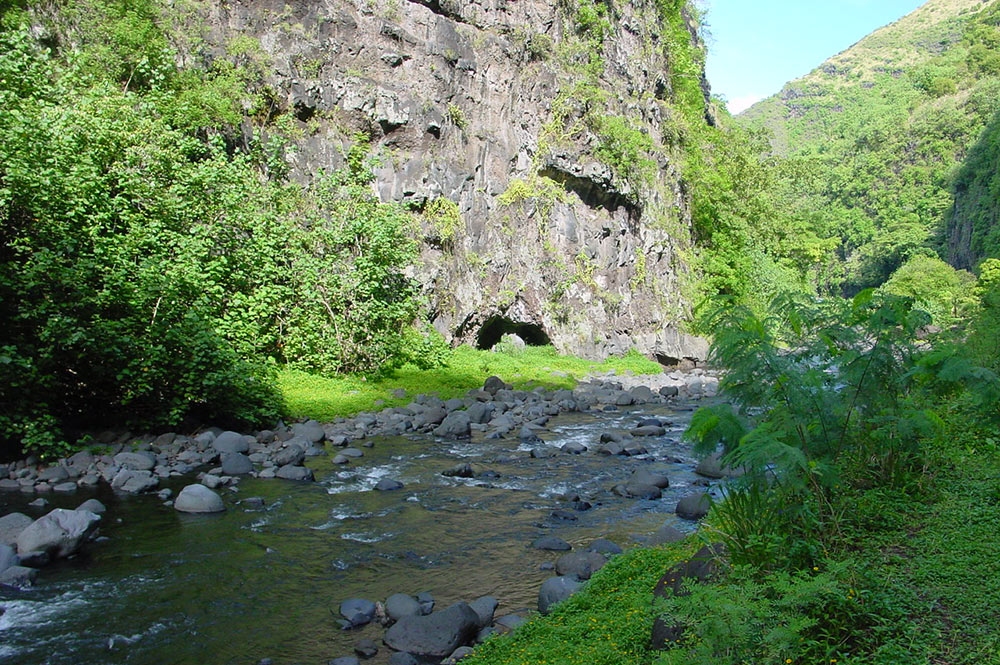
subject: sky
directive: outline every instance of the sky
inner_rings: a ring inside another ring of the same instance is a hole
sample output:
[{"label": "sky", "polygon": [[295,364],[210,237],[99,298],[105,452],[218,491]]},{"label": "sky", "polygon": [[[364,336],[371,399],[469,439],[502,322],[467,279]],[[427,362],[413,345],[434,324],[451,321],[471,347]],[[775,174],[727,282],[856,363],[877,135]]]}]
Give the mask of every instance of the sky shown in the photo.
[{"label": "sky", "polygon": [[778,92],[785,83],[806,74],[828,58],[846,49],[874,30],[900,18],[923,4],[923,0],[702,0],[700,4],[707,12],[706,20],[709,30],[707,73],[714,95],[725,97],[732,113],[738,113],[759,100]]}]

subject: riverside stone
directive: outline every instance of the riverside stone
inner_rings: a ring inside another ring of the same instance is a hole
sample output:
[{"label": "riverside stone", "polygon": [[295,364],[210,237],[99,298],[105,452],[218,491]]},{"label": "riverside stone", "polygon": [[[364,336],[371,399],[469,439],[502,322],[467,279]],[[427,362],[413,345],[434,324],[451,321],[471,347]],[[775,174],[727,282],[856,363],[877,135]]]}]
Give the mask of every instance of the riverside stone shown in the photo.
[{"label": "riverside stone", "polygon": [[31,517],[14,511],[0,518],[0,544],[8,545],[12,545],[16,543],[18,535],[28,526],[34,521]]},{"label": "riverside stone", "polygon": [[604,566],[607,560],[603,555],[596,552],[586,552],[571,552],[560,557],[555,564],[555,572],[561,576],[571,576],[581,580],[588,580],[592,574]]},{"label": "riverside stone", "polygon": [[249,452],[249,443],[244,435],[233,431],[225,431],[215,437],[210,443],[211,447],[219,453],[245,453]]},{"label": "riverside stone", "polygon": [[415,616],[423,614],[420,603],[414,597],[407,594],[398,593],[391,596],[386,600],[385,605],[386,615],[395,622],[406,616]]},{"label": "riverside stone", "polygon": [[74,554],[96,529],[101,519],[97,514],[81,510],[69,510],[57,508],[32,523],[19,533],[16,540],[19,554],[37,551],[45,552],[56,558],[66,557]]},{"label": "riverside stone", "polygon": [[311,482],[315,480],[314,475],[312,470],[304,466],[286,465],[279,468],[275,474],[277,478],[303,482]]},{"label": "riverside stone", "polygon": [[253,470],[253,464],[247,455],[240,453],[223,454],[221,463],[223,474],[235,476],[250,474]]},{"label": "riverside stone", "polygon": [[225,507],[221,498],[216,492],[201,484],[191,484],[181,490],[174,502],[174,508],[180,512],[197,513],[211,513],[224,511]]},{"label": "riverside stone", "polygon": [[695,520],[700,519],[708,514],[711,504],[710,500],[707,494],[702,492],[697,492],[683,497],[678,503],[675,509],[676,514],[684,519]]},{"label": "riverside stone", "polygon": [[384,637],[384,641],[390,648],[412,654],[418,657],[444,659],[461,646],[471,644],[478,632],[479,617],[467,603],[459,602],[442,611],[423,616],[406,616],[389,628]]},{"label": "riverside stone", "polygon": [[376,615],[376,606],[374,602],[363,599],[354,598],[343,601],[339,607],[339,612],[349,623],[353,627],[357,627],[362,626],[372,621]]},{"label": "riverside stone", "polygon": [[551,611],[552,607],[568,598],[580,588],[581,584],[576,578],[564,576],[550,578],[543,583],[539,591],[538,600],[538,608],[540,613],[547,614]]}]

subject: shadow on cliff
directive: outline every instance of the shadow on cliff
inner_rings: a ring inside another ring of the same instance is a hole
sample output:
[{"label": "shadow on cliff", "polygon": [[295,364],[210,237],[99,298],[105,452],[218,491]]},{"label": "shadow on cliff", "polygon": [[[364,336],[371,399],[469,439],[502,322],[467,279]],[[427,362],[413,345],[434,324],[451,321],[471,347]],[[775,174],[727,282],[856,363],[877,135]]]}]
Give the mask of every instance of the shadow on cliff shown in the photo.
[{"label": "shadow on cliff", "polygon": [[947,247],[949,264],[961,269],[971,269],[983,258],[1000,257],[1000,177],[1000,111],[993,117],[974,146],[970,149],[955,179],[953,187],[953,205],[943,222],[942,235]]}]

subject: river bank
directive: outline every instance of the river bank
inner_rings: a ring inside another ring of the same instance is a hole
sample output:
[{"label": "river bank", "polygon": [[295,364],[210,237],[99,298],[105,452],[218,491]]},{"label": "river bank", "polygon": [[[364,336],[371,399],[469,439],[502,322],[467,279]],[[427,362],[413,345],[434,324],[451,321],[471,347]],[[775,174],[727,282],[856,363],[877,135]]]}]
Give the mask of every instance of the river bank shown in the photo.
[{"label": "river bank", "polygon": [[[104,662],[110,653],[129,653],[129,662],[155,662],[169,652],[172,662],[253,662],[267,656],[278,662],[310,662],[350,654],[357,639],[382,640],[381,626],[340,631],[339,603],[354,597],[382,602],[395,593],[432,592],[439,609],[490,594],[499,600],[498,616],[535,610],[539,588],[563,553],[529,547],[541,537],[551,535],[582,552],[601,537],[627,549],[668,523],[689,530],[673,513],[679,499],[711,482],[694,473],[696,462],[679,439],[697,399],[714,391],[714,376],[701,373],[656,376],[655,392],[648,378],[604,377],[570,391],[512,391],[505,385],[453,404],[415,397],[412,415],[394,408],[322,425],[324,454],[303,460],[318,482],[284,482],[267,478],[272,452],[248,474],[218,484],[227,511],[218,515],[183,515],[169,507],[154,493],[127,495],[103,483],[72,495],[47,493],[51,506],[71,508],[89,494],[102,499],[110,508],[100,527],[106,540],[44,570],[33,592],[4,597],[0,629],[19,662]],[[317,425],[304,423],[280,433],[255,433],[252,445],[277,452],[299,447],[294,439]],[[666,474],[670,486],[637,498],[625,489],[636,471]],[[491,403],[495,411],[484,423],[468,422],[468,436],[437,431],[449,417],[460,425]],[[26,506],[36,495],[19,491],[0,494],[3,511]],[[175,493],[197,476],[167,473],[157,490]],[[174,645],[181,626],[195,627],[202,638]],[[333,460],[352,448],[362,454],[341,465]],[[163,455],[162,447],[148,441],[148,450],[122,452]],[[440,423],[417,423],[418,416],[433,410]],[[398,481],[402,489],[374,491],[384,480]],[[68,640],[58,655],[38,646]],[[230,623],[239,620],[240,644],[232,644]],[[94,614],[115,617],[111,622],[97,622]],[[215,475],[210,465],[199,480]],[[388,662],[386,652],[371,662]]]}]

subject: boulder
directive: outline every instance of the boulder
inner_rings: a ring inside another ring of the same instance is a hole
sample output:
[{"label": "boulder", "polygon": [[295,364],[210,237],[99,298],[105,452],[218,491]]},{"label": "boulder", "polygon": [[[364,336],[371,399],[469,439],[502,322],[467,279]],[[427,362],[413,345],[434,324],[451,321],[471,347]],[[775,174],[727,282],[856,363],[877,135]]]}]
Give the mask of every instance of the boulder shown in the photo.
[{"label": "boulder", "polygon": [[495,409],[492,404],[482,402],[478,402],[469,407],[467,414],[471,423],[480,424],[486,424],[491,420]]},{"label": "boulder", "polygon": [[249,451],[249,443],[244,435],[233,431],[226,431],[217,435],[211,442],[211,447],[216,451],[220,453],[245,453]]},{"label": "boulder", "polygon": [[302,438],[309,443],[317,443],[321,441],[325,438],[325,433],[321,425],[314,419],[304,423],[297,423],[291,426],[294,437]]},{"label": "boulder", "polygon": [[138,494],[156,488],[159,484],[159,479],[147,470],[135,470],[123,468],[114,476],[111,482],[112,488],[119,491],[134,494]]},{"label": "boulder", "polygon": [[0,573],[0,586],[6,586],[18,588],[23,588],[31,586],[37,577],[38,571],[33,568],[18,565],[12,566]]},{"label": "boulder", "polygon": [[448,477],[471,478],[475,476],[474,470],[469,463],[461,463],[441,472],[441,475]]},{"label": "boulder", "polygon": [[39,482],[56,483],[63,481],[69,478],[69,474],[66,468],[61,465],[56,465],[43,470],[38,474],[37,479]]},{"label": "boulder", "polygon": [[59,483],[53,486],[53,491],[57,493],[63,493],[67,494],[76,492],[78,488],[77,483],[70,481],[67,482]]},{"label": "boulder", "polygon": [[359,657],[353,656],[347,656],[345,657],[339,657],[328,661],[328,665],[360,665]]},{"label": "boulder", "polygon": [[311,482],[315,480],[313,471],[307,467],[288,464],[280,467],[275,474],[277,478],[289,480]]},{"label": "boulder", "polygon": [[304,460],[306,455],[306,451],[305,447],[296,442],[291,442],[274,454],[273,459],[274,463],[280,467],[288,465],[294,466],[301,465]]},{"label": "boulder", "polygon": [[59,509],[57,508],[25,528],[17,537],[17,549],[19,553],[26,553],[35,551],[46,552],[54,558],[67,557],[75,553],[79,548],[95,531],[101,519],[99,515],[87,511]]},{"label": "boulder", "polygon": [[421,606],[417,599],[407,594],[398,593],[391,596],[386,600],[385,605],[386,615],[395,622],[406,616],[418,616],[423,614]]},{"label": "boulder", "polygon": [[623,486],[616,486],[615,493],[626,497],[647,500],[653,500],[661,498],[662,494],[661,489],[653,485],[648,485],[635,482],[631,480]]},{"label": "boulder", "polygon": [[248,456],[242,453],[227,453],[222,455],[221,465],[222,471],[225,475],[236,476],[250,474],[253,470],[253,465]]},{"label": "boulder", "polygon": [[555,571],[557,575],[574,577],[580,580],[588,580],[592,574],[604,566],[607,560],[601,553],[589,552],[571,552],[563,555],[555,562]]},{"label": "boulder", "polygon": [[722,453],[716,452],[700,461],[695,470],[697,474],[711,479],[734,478],[743,475],[743,469],[723,465],[721,459]]},{"label": "boulder", "polygon": [[467,411],[454,411],[447,416],[433,432],[437,436],[456,439],[465,439],[471,436],[470,418]]},{"label": "boulder", "polygon": [[681,541],[685,538],[684,534],[673,526],[669,524],[664,524],[648,539],[648,544],[652,546],[672,543]]},{"label": "boulder", "polygon": [[420,661],[411,654],[403,652],[395,652],[390,655],[388,662],[388,665],[421,665]]},{"label": "boulder", "polygon": [[498,632],[502,634],[512,632],[522,625],[527,622],[527,619],[517,614],[510,614],[499,617],[495,620],[494,625]]},{"label": "boulder", "polygon": [[711,501],[707,494],[702,492],[697,492],[683,497],[678,503],[675,510],[676,514],[683,519],[696,520],[705,517],[708,513],[711,505]]},{"label": "boulder", "polygon": [[551,611],[552,607],[568,598],[581,587],[581,583],[576,578],[559,576],[550,578],[543,583],[540,589],[538,597],[538,608],[540,613],[547,614]]},{"label": "boulder", "polygon": [[191,484],[182,489],[174,501],[174,508],[180,512],[197,513],[211,513],[224,511],[225,507],[221,498],[216,492],[201,484]]},{"label": "boulder", "polygon": [[0,518],[0,545],[14,545],[20,532],[22,531],[33,522],[32,518],[21,513],[14,512],[6,515]]},{"label": "boulder", "polygon": [[411,616],[402,618],[385,633],[384,641],[390,648],[412,654],[418,657],[443,659],[448,656],[458,648],[472,643],[478,632],[479,615],[467,604],[460,602],[442,611],[424,616]]},{"label": "boulder", "polygon": [[503,380],[496,376],[490,376],[485,380],[483,390],[495,396],[498,391],[508,389],[506,384]]},{"label": "boulder", "polygon": [[355,598],[346,600],[341,603],[339,607],[340,614],[349,622],[352,627],[357,627],[365,625],[373,620],[376,615],[376,604],[368,600]]},{"label": "boulder", "polygon": [[669,478],[664,474],[652,472],[646,469],[637,469],[629,479],[629,483],[633,483],[645,485],[652,485],[661,489],[669,488]]},{"label": "boulder", "polygon": [[582,454],[587,452],[588,448],[584,445],[578,442],[570,442],[563,445],[562,448],[563,452],[570,454]]},{"label": "boulder", "polygon": [[[671,595],[678,596],[690,595],[691,591],[686,586],[693,583],[703,583],[709,580],[718,572],[720,559],[724,556],[725,550],[724,545],[716,543],[701,548],[691,559],[677,564],[669,569],[659,580],[653,591],[654,598],[665,598]],[[651,645],[653,649],[664,650],[683,636],[685,629],[684,625],[667,621],[662,617],[657,617],[652,628]]]},{"label": "boulder", "polygon": [[666,429],[659,426],[640,426],[629,431],[633,436],[640,437],[655,437],[664,436],[666,433]]},{"label": "boulder", "polygon": [[422,615],[428,615],[433,611],[435,604],[435,600],[430,592],[419,592],[415,597],[420,605]]},{"label": "boulder", "polygon": [[378,491],[392,491],[402,489],[404,488],[403,483],[397,480],[385,478],[383,478],[375,485],[374,489]]},{"label": "boulder", "polygon": [[118,466],[124,469],[129,469],[137,471],[149,471],[155,468],[156,464],[156,457],[150,453],[142,452],[121,452],[114,456],[114,463]]},{"label": "boulder", "polygon": [[607,539],[600,538],[593,541],[587,548],[589,552],[594,552],[606,555],[617,555],[623,552],[622,548],[615,543]]},{"label": "boulder", "polygon": [[374,641],[368,638],[364,638],[356,642],[354,646],[354,651],[357,656],[363,659],[369,659],[378,654],[378,646]]},{"label": "boulder", "polygon": [[664,397],[669,398],[676,397],[679,393],[679,386],[664,386],[659,389],[659,394]]},{"label": "boulder", "polygon": [[455,650],[449,657],[442,661],[442,665],[456,665],[467,656],[471,655],[474,651],[472,647],[464,646]]},{"label": "boulder", "polygon": [[499,604],[497,599],[492,596],[482,596],[469,603],[469,605],[480,619],[477,625],[477,631],[492,624],[495,612]]},{"label": "boulder", "polygon": [[19,565],[20,561],[13,547],[4,544],[0,544],[0,573],[11,567]]}]

